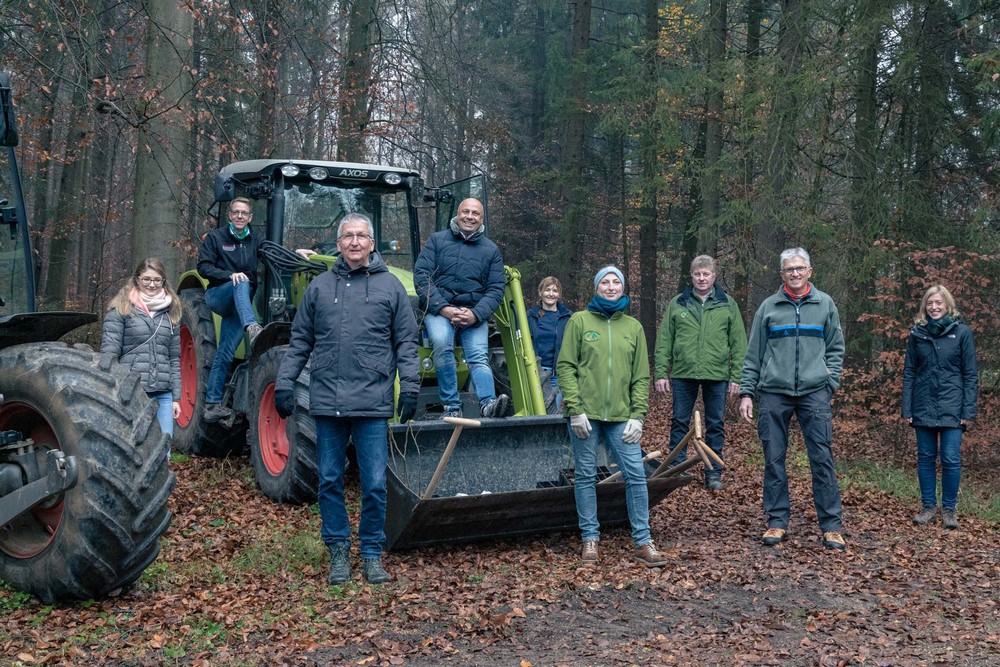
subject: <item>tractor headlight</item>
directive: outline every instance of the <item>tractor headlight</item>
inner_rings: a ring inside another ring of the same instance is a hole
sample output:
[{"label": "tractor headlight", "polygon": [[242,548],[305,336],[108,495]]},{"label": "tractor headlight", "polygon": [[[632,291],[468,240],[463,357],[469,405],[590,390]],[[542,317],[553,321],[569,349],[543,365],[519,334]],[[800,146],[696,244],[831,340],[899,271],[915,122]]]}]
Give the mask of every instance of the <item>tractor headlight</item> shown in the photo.
[{"label": "tractor headlight", "polygon": [[291,178],[297,176],[300,172],[299,167],[293,164],[287,164],[282,166],[280,170],[283,175],[287,178]]},{"label": "tractor headlight", "polygon": [[397,185],[401,183],[402,177],[398,173],[391,172],[387,173],[383,176],[383,179],[387,184],[392,185]]},{"label": "tractor headlight", "polygon": [[425,371],[430,371],[433,367],[433,360],[429,357],[425,357],[420,361],[421,368]]},{"label": "tractor headlight", "polygon": [[328,172],[325,168],[321,167],[314,167],[308,170],[309,176],[314,180],[318,181],[322,181],[328,177]]}]

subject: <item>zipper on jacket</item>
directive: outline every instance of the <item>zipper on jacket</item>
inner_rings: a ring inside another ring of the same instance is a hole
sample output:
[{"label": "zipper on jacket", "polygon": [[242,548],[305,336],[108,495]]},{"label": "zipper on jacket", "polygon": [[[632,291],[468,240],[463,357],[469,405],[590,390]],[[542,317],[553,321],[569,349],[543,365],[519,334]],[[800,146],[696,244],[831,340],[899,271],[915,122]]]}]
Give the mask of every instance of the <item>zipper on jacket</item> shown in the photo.
[{"label": "zipper on jacket", "polygon": [[800,348],[800,303],[793,303],[796,314],[796,334],[795,361],[794,384],[794,389],[795,395],[798,395],[799,364]]},{"label": "zipper on jacket", "polygon": [[608,417],[610,405],[611,379],[612,373],[612,356],[611,333],[611,318],[609,317],[607,321],[608,325],[608,359],[607,382],[606,396],[604,421],[608,421]]}]

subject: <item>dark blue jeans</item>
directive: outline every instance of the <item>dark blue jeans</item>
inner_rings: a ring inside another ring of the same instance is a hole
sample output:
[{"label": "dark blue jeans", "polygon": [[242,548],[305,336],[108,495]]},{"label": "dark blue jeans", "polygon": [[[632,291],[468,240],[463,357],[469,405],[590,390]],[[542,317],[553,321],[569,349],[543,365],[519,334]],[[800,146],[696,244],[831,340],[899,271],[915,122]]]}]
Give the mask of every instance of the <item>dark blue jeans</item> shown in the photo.
[{"label": "dark blue jeans", "polygon": [[[705,442],[722,459],[725,436],[724,413],[728,381],[693,380],[676,378],[671,380],[673,400],[673,410],[670,433],[670,449],[673,450],[689,430],[694,406],[700,386],[704,405],[705,433]],[[724,469],[714,464],[714,470],[706,472],[706,476],[720,476]],[[686,451],[679,454],[675,461],[680,463],[686,460]]]},{"label": "dark blue jeans", "polygon": [[915,427],[917,447],[917,470],[923,507],[937,507],[937,461],[940,450],[941,472],[941,503],[943,508],[952,510],[956,508],[961,469],[960,450],[963,432],[961,428],[933,428]]},{"label": "dark blue jeans", "polygon": [[840,531],[842,527],[842,506],[831,446],[832,436],[831,389],[824,388],[799,397],[763,392],[759,393],[758,433],[763,446],[764,468],[763,504],[769,528],[787,529],[790,519],[790,506],[786,468],[786,460],[789,423],[794,412],[801,427],[812,475],[813,499],[821,531]]},{"label": "dark blue jeans", "polygon": [[322,521],[321,538],[325,545],[350,544],[351,532],[344,496],[343,483],[348,443],[352,438],[356,449],[361,486],[361,510],[358,534],[361,557],[366,558],[380,557],[385,539],[384,529],[386,512],[386,469],[388,460],[387,437],[387,418],[340,418],[315,416],[319,483],[318,490],[318,502]]},{"label": "dark blue jeans", "polygon": [[227,376],[237,348],[242,340],[244,327],[256,321],[252,309],[249,282],[241,282],[235,287],[229,282],[209,289],[205,293],[205,300],[208,307],[222,318],[218,345],[216,351],[206,390],[205,403],[221,403]]}]

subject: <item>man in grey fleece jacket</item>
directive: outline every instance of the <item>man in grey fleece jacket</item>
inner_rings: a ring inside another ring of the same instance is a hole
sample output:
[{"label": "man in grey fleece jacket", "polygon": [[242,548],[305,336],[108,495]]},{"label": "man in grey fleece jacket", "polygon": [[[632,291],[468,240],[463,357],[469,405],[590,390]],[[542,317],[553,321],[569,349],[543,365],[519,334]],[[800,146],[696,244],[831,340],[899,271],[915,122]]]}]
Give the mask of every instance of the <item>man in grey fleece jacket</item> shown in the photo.
[{"label": "man in grey fleece jacket", "polygon": [[832,435],[831,396],[840,383],[845,346],[837,309],[831,297],[815,288],[809,280],[812,274],[809,254],[802,248],[789,248],[780,254],[782,288],[763,302],[754,317],[740,385],[740,411],[745,420],[752,423],[754,394],[758,399],[760,412],[757,425],[764,452],[764,477],[763,504],[767,519],[767,529],[762,538],[764,545],[774,546],[786,538],[791,514],[785,465],[790,420],[794,412],[801,427],[812,474],[813,499],[823,536],[823,546],[843,551],[846,547],[842,533],[842,506],[831,447]]}]

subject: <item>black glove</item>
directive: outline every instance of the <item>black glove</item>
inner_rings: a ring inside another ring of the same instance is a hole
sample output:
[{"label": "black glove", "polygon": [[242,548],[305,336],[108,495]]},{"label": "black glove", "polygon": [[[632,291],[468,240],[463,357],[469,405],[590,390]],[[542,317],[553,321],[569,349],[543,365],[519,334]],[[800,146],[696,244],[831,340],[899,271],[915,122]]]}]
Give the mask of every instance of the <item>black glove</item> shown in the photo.
[{"label": "black glove", "polygon": [[401,394],[399,398],[399,423],[405,423],[411,420],[414,416],[416,412],[418,401],[418,393],[414,392]]},{"label": "black glove", "polygon": [[277,413],[284,419],[288,419],[294,413],[295,405],[295,400],[293,390],[276,390],[274,397],[275,406]]}]

